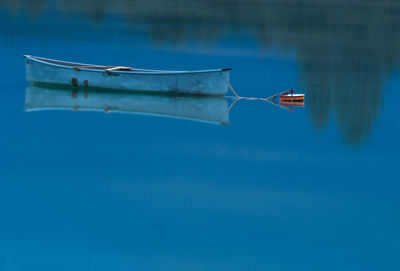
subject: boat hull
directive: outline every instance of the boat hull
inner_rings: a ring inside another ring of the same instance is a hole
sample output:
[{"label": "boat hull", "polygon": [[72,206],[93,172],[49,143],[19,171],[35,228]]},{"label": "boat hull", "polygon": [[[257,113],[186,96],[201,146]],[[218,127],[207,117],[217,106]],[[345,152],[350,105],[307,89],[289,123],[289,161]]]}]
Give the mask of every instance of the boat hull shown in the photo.
[{"label": "boat hull", "polygon": [[[62,65],[63,62],[58,61],[59,64],[50,63],[45,61],[47,59],[26,56],[26,79],[32,83],[62,85],[69,85],[75,87],[112,89],[117,90],[148,92],[183,93],[197,95],[211,95],[220,96],[225,95],[228,91],[228,85],[230,69],[225,69],[202,71],[184,72],[154,71],[117,71],[107,72],[104,70],[88,69],[84,68],[80,69],[76,69],[71,65]],[[86,65],[77,63],[77,65]]]}]

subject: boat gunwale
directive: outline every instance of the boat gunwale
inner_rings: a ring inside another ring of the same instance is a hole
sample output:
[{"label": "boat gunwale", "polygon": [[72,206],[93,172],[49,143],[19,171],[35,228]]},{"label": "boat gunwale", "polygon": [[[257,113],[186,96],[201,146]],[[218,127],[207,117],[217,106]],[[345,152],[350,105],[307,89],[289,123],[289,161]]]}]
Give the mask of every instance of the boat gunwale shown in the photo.
[{"label": "boat gunwale", "polygon": [[[75,70],[74,65],[76,65],[79,69],[77,71],[101,72],[105,72],[105,69],[83,68],[78,67],[81,66],[99,66],[101,65],[96,65],[80,63],[64,61],[39,57],[28,55],[24,55],[24,58],[47,65],[62,68],[70,69]],[[112,71],[112,73],[130,74],[153,75],[175,75],[188,74],[211,73],[229,71],[231,71],[231,68],[225,68],[223,69],[197,70],[193,71],[170,71],[156,70],[136,69],[140,71],[136,71],[134,69],[130,71],[116,70]],[[65,65],[52,63],[52,61],[67,64]]]}]

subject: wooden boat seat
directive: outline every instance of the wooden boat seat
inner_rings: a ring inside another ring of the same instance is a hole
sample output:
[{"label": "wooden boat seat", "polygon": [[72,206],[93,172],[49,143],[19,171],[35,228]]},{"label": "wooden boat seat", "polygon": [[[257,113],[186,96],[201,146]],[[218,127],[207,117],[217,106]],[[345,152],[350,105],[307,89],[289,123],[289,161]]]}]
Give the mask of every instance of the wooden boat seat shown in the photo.
[{"label": "wooden boat seat", "polygon": [[118,66],[105,66],[89,65],[83,66],[79,65],[81,66],[74,66],[72,67],[76,70],[82,69],[80,68],[95,69],[104,70],[108,73],[110,73],[112,71],[129,71],[134,70],[130,67]]},{"label": "wooden boat seat", "polygon": [[117,66],[116,67],[112,67],[112,68],[105,69],[106,72],[109,73],[112,71],[131,71],[132,69],[131,67]]},{"label": "wooden boat seat", "polygon": [[127,71],[146,72],[150,73],[153,72],[162,72],[164,71],[154,70],[135,69],[134,69],[130,67],[120,66],[107,66],[89,65],[81,65],[77,66],[72,66],[75,70],[79,71],[81,68],[92,69],[103,70],[108,73],[110,73],[113,71]]}]

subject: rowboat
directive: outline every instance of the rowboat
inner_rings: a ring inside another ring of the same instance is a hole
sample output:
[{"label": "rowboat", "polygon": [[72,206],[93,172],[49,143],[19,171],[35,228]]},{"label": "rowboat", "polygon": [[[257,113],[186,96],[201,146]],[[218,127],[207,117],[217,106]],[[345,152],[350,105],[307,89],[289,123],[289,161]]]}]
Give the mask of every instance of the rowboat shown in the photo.
[{"label": "rowboat", "polygon": [[25,55],[26,63],[26,79],[34,84],[68,85],[74,87],[91,88],[100,88],[114,90],[120,90],[146,92],[181,93],[196,95],[203,95],[224,96],[228,91],[228,86],[229,76],[231,69],[222,69],[191,71],[169,71],[157,70],[135,69],[130,67],[116,66],[103,66],[70,62]]},{"label": "rowboat", "polygon": [[75,89],[67,87],[57,87],[46,85],[31,85],[26,88],[25,97],[25,112],[49,110],[92,111],[108,113],[125,113],[160,116],[164,117],[184,119],[209,123],[228,125],[229,121],[228,103],[226,99],[222,97],[208,96],[197,96],[189,95],[181,96],[128,92],[124,91],[89,89]]}]

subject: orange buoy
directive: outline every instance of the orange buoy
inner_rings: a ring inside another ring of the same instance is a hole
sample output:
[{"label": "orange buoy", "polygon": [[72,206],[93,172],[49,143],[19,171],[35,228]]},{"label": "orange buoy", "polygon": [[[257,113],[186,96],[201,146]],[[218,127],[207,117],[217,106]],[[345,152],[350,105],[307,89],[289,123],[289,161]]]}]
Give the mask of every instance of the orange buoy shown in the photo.
[{"label": "orange buoy", "polygon": [[281,102],[282,101],[304,101],[305,97],[305,94],[295,94],[289,93],[291,94],[281,94],[279,97]]}]

